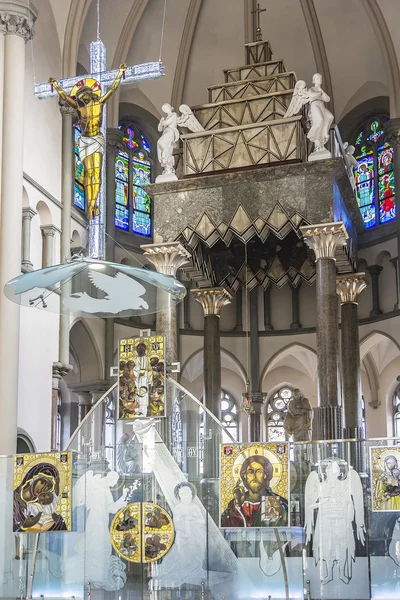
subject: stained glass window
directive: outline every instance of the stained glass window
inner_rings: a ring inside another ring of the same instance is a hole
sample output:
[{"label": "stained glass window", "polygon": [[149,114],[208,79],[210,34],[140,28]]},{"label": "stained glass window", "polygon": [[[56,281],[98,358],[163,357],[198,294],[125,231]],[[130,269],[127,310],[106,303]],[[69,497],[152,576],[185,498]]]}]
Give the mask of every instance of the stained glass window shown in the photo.
[{"label": "stained glass window", "polygon": [[284,422],[289,403],[293,397],[293,389],[287,386],[284,386],[274,394],[272,398],[269,401],[267,411],[268,441],[284,441],[285,439]]},{"label": "stained glass window", "polygon": [[129,157],[127,153],[121,152],[116,156],[115,167],[115,201],[116,205],[115,212],[115,226],[120,229],[128,231],[129,229]]},{"label": "stained glass window", "polygon": [[388,117],[372,118],[364,124],[357,134],[354,142],[356,150],[354,155],[358,164],[354,169],[354,175],[356,186],[356,194],[359,207],[366,228],[372,228],[379,224],[384,224],[396,218],[394,177],[393,164],[393,149],[383,138],[384,124]]},{"label": "stained glass window", "polygon": [[151,207],[151,202],[150,198],[142,188],[143,185],[150,183],[151,173],[151,167],[150,162],[144,159],[144,154],[140,153],[133,157],[132,165],[133,167],[133,191],[132,214],[132,232],[147,236],[151,236],[151,219],[150,215]]},{"label": "stained glass window", "polygon": [[394,394],[393,401],[393,409],[394,429],[394,436],[400,438],[400,386],[397,386],[397,387]]},{"label": "stained glass window", "polygon": [[124,132],[125,151],[117,154],[115,165],[115,226],[119,229],[150,238],[152,231],[151,199],[142,187],[151,182],[151,148],[142,132],[138,126],[130,124],[126,125],[122,124],[118,127]]},{"label": "stained glass window", "polygon": [[81,134],[81,130],[77,124],[74,128],[74,151],[75,171],[74,194],[74,205],[80,209],[84,211],[85,209],[84,177],[84,168],[79,156],[78,139]]}]

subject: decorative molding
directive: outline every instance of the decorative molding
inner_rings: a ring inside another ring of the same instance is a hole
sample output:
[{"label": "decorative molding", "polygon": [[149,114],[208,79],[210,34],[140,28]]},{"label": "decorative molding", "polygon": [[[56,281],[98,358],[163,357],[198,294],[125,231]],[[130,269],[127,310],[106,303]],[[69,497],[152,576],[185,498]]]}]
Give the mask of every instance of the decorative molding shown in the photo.
[{"label": "decorative molding", "polygon": [[[126,62],[129,50],[136,31],[149,0],[133,0],[132,5],[126,18],[117,44],[112,63],[112,69],[117,69],[121,63]],[[121,89],[119,86],[111,98],[108,104],[108,118],[109,126],[114,127],[118,127],[119,117],[119,104]]]},{"label": "decorative molding", "polygon": [[182,103],[184,87],[186,79],[188,63],[192,44],[201,8],[202,8],[203,0],[190,0],[190,2],[186,17],[181,39],[175,70],[171,98],[171,105],[177,108]]},{"label": "decorative molding", "polygon": [[334,104],[332,82],[330,72],[328,59],[320,26],[314,3],[314,0],[300,0],[300,2],[308,32],[318,72],[322,75],[325,89],[330,98],[330,102],[329,104],[332,112],[334,115]]},{"label": "decorative molding", "polygon": [[34,24],[38,15],[38,11],[33,5],[33,4],[24,0],[9,0],[7,1],[0,1],[0,32],[6,35],[16,35],[22,37],[26,43],[34,37]]},{"label": "decorative molding", "polygon": [[200,303],[203,309],[205,317],[213,315],[216,316],[220,316],[220,312],[223,307],[231,303],[232,296],[225,288],[219,287],[220,288],[197,289],[192,289],[191,292],[196,300]]},{"label": "decorative molding", "polygon": [[340,298],[341,304],[350,303],[354,304],[358,304],[358,297],[360,293],[366,289],[367,283],[365,277],[365,273],[354,273],[348,275],[338,276],[336,279],[337,293]]},{"label": "decorative molding", "polygon": [[391,35],[385,19],[379,6],[377,0],[360,0],[372,26],[380,47],[386,67],[387,75],[389,82],[390,112],[391,117],[400,117],[400,73],[399,64],[397,59],[397,55]]},{"label": "decorative molding", "polygon": [[349,237],[343,222],[339,221],[340,222],[324,223],[315,225],[299,227],[305,242],[314,252],[317,260],[324,258],[336,260],[335,254],[338,247],[346,245],[346,241]]},{"label": "decorative molding", "polygon": [[71,3],[65,30],[65,34],[62,58],[62,78],[73,77],[76,75],[76,67],[78,58],[79,44],[86,17],[91,4],[91,0],[71,0]]},{"label": "decorative molding", "polygon": [[190,253],[178,242],[168,242],[161,244],[153,244],[141,245],[141,249],[144,251],[144,255],[155,267],[158,272],[166,275],[175,276],[178,269],[189,262],[191,257]]},{"label": "decorative molding", "polygon": [[61,202],[57,199],[49,192],[44,188],[35,180],[29,175],[28,174],[24,172],[23,175],[24,180],[28,182],[29,183],[44,196],[53,203],[60,208],[64,207],[63,206]]}]

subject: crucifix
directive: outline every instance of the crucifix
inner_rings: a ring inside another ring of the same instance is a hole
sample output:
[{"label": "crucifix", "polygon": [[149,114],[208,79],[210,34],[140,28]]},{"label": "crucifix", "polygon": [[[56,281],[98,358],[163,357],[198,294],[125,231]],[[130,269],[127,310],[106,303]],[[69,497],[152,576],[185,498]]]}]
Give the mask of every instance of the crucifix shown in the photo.
[{"label": "crucifix", "polygon": [[105,255],[106,185],[105,187],[106,163],[105,141],[106,137],[106,102],[119,85],[124,85],[139,82],[143,80],[161,78],[165,72],[161,60],[128,67],[122,64],[119,70],[106,71],[106,49],[99,37],[90,44],[90,73],[84,77],[80,76],[58,80],[51,78],[48,83],[35,84],[35,95],[40,99],[46,99],[58,95],[76,109],[80,118],[82,133],[78,141],[80,157],[85,169],[85,194],[88,207],[89,229],[89,257],[103,260]]},{"label": "crucifix", "polygon": [[256,39],[255,41],[262,41],[262,35],[260,23],[260,15],[262,12],[266,12],[266,9],[262,9],[260,8],[260,4],[258,2],[257,6],[257,9],[253,10],[251,13],[253,15],[257,15]]}]

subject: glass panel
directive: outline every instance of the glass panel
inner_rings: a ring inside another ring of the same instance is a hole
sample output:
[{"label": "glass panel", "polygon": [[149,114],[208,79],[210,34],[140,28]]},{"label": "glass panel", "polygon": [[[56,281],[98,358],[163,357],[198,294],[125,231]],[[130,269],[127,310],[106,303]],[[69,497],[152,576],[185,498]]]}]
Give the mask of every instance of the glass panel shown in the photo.
[{"label": "glass panel", "polygon": [[357,146],[361,144],[364,135],[364,131],[362,129],[358,134],[355,141],[355,145]]},{"label": "glass panel", "polygon": [[142,135],[141,138],[143,147],[146,151],[150,153],[151,151],[150,145],[149,144],[146,138]]},{"label": "glass panel", "polygon": [[370,141],[376,142],[378,139],[383,133],[383,131],[378,121],[374,120],[370,125],[370,134],[369,134],[367,139]]},{"label": "glass panel", "polygon": [[128,231],[129,229],[129,211],[128,207],[129,197],[128,195],[129,191],[129,158],[127,153],[122,153],[122,152],[117,155],[115,162],[115,227]]},{"label": "glass panel", "polygon": [[133,149],[138,147],[138,143],[134,140],[135,134],[135,132],[132,126],[128,126],[126,130],[126,134],[124,138],[123,137],[124,140],[127,144],[129,148]]},{"label": "glass panel", "polygon": [[147,236],[151,236],[151,219],[150,215],[151,207],[151,200],[147,193],[140,187],[151,182],[151,166],[142,153],[137,154],[139,155],[133,157],[132,168],[133,166],[133,204],[132,227],[132,232],[140,235]]},{"label": "glass panel", "polygon": [[378,188],[380,211],[380,223],[385,223],[393,220],[396,216],[395,202],[394,193],[395,189],[394,178],[393,155],[393,149],[388,143],[378,148]]},{"label": "glass panel", "polygon": [[84,181],[84,168],[83,164],[80,159],[79,155],[78,140],[81,134],[81,130],[77,124],[74,128],[74,137],[75,141],[74,150],[75,172],[74,195],[74,205],[80,209],[85,211]]},{"label": "glass panel", "polygon": [[375,195],[374,172],[374,159],[372,150],[370,150],[361,155],[356,157],[358,165],[358,167],[354,169],[354,174],[356,185],[356,191],[357,199],[366,229],[375,226],[377,222],[376,217],[376,202]]}]

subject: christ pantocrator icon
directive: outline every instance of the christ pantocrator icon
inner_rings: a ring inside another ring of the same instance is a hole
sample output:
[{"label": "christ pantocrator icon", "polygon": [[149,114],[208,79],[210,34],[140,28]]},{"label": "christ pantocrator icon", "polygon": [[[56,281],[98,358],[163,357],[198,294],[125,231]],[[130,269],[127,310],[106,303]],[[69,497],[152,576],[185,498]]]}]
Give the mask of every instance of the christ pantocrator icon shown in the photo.
[{"label": "christ pantocrator icon", "polygon": [[101,185],[101,172],[103,156],[105,149],[105,140],[101,130],[104,106],[107,101],[117,89],[126,70],[126,65],[122,64],[111,88],[102,96],[100,84],[94,79],[90,78],[83,79],[76,84],[69,95],[64,91],[56,79],[50,77],[49,81],[61,98],[77,111],[82,132],[78,141],[79,156],[84,168],[84,185],[88,211],[88,218],[92,219],[99,215],[98,198]]}]

